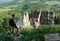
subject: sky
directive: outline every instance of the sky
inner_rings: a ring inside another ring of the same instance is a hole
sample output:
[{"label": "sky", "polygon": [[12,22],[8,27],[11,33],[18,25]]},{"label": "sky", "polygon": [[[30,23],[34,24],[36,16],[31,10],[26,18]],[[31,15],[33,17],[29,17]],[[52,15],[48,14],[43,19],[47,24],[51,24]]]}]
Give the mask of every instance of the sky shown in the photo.
[{"label": "sky", "polygon": [[12,1],[14,0],[0,0],[0,4],[3,3],[7,3]]}]

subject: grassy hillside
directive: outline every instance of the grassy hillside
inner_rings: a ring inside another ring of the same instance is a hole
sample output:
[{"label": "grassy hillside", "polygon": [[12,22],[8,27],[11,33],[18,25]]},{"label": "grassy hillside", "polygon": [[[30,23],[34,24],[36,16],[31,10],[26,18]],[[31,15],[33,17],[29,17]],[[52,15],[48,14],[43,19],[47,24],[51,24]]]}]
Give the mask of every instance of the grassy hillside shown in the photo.
[{"label": "grassy hillside", "polygon": [[[3,26],[4,28],[3,23],[6,22],[7,22],[6,25],[9,25],[7,24],[8,22],[7,23],[8,20],[8,19],[12,16],[10,15],[14,13],[16,16],[16,18],[17,20],[21,18],[22,17],[22,13],[20,12],[27,11],[29,12],[36,9],[44,10],[48,9],[50,11],[54,11],[55,15],[57,18],[56,20],[60,21],[60,20],[57,19],[60,19],[60,7],[59,2],[55,1],[54,0],[51,4],[51,1],[48,1],[44,2],[15,2],[17,3],[13,2],[6,4],[1,4],[0,7],[0,19],[1,17],[0,22],[1,25],[0,26]],[[54,5],[53,3],[54,1]],[[5,21],[6,19],[7,21]]]},{"label": "grassy hillside", "polygon": [[[48,9],[50,11],[54,11],[55,15],[57,18],[55,19],[57,23],[58,22],[60,24],[60,4],[59,6],[60,2],[56,1],[52,1],[51,3],[51,1],[41,2],[37,1],[36,3],[36,1],[32,2],[33,1],[27,2],[23,2],[25,1],[19,2],[21,1],[18,2],[14,1],[16,2],[12,2],[7,4],[0,4],[0,41],[9,41],[10,40],[11,41],[15,41],[13,40],[11,39],[6,36],[11,34],[10,31],[11,29],[9,25],[9,19],[13,13],[14,14],[16,15],[15,19],[16,17],[16,21],[20,19],[22,16],[22,12],[24,11],[28,11],[29,12],[36,9],[44,10]],[[41,25],[40,27],[39,25],[39,28],[25,29],[21,29],[20,33],[21,31],[21,33],[24,37],[21,39],[17,39],[16,41],[21,41],[19,40],[24,41],[30,41],[34,39],[36,39],[36,41],[40,40],[38,41],[44,41],[44,34],[49,33],[60,33],[60,25]],[[26,0],[26,1],[27,1],[28,0]],[[42,1],[43,0],[41,0],[41,1]],[[37,33],[37,34],[36,35],[36,33]],[[6,39],[7,39],[8,40],[6,40]]]},{"label": "grassy hillside", "polygon": [[[23,12],[23,11],[28,11],[29,12],[36,9],[45,10],[48,9],[49,11],[54,11],[56,17],[57,16],[57,20],[60,18],[60,6],[58,1],[53,1],[53,2],[50,1],[46,1],[46,2],[16,2],[16,3],[15,2],[12,2],[7,4],[2,4],[0,5],[0,18],[1,18],[0,23],[2,23],[5,22],[6,19],[8,21],[8,19],[11,17],[11,14],[13,14],[14,13],[16,15],[16,18],[17,20],[20,19],[22,17],[22,13],[21,12]],[[5,17],[7,18],[5,19]],[[3,26],[3,24],[1,24]],[[54,3],[53,3],[54,2]],[[5,20],[4,19],[5,19]]]}]

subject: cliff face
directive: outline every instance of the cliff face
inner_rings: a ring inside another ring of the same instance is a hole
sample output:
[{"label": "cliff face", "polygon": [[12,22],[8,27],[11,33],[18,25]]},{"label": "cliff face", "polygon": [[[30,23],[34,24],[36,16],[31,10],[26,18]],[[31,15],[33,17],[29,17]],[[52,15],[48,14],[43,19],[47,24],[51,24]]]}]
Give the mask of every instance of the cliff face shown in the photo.
[{"label": "cliff face", "polygon": [[27,27],[31,25],[30,24],[28,12],[24,12],[23,19],[23,27]]}]

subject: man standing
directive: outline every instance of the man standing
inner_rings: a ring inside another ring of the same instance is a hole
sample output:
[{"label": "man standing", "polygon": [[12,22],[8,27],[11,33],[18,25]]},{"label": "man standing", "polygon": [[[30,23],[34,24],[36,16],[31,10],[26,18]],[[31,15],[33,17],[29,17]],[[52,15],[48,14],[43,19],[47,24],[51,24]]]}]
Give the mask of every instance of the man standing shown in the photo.
[{"label": "man standing", "polygon": [[12,14],[12,18],[9,19],[9,24],[12,28],[12,33],[14,33],[14,28],[16,28],[17,30],[16,34],[17,33],[18,33],[18,28],[16,24],[15,16],[16,15]]}]

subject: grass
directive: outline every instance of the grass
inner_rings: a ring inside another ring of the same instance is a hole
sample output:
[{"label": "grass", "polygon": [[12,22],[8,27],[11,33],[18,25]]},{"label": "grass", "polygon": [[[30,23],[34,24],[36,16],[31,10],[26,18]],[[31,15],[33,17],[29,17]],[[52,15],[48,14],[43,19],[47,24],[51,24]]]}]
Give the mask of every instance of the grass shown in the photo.
[{"label": "grass", "polygon": [[[15,40],[11,39],[11,38],[7,37],[7,35],[12,34],[10,33],[10,27],[8,23],[9,23],[9,18],[11,18],[12,13],[14,13],[16,16],[15,18],[16,18],[16,20],[19,20],[22,17],[22,14],[21,11],[23,11],[25,9],[25,11],[28,11],[29,12],[36,9],[40,9],[40,10],[48,9],[48,10],[54,11],[55,12],[55,15],[57,17],[57,20],[58,20],[58,17],[60,19],[59,16],[60,16],[60,10],[59,10],[60,9],[60,5],[59,4],[49,5],[48,4],[44,4],[44,2],[42,3],[41,2],[38,2],[38,3],[29,3],[28,2],[26,3],[24,2],[24,3],[22,2],[22,3],[14,3],[14,4],[12,3],[11,4],[7,4],[7,5],[4,4],[4,5],[0,5],[2,9],[2,7],[5,7],[5,6],[11,6],[11,5],[15,5],[18,4],[18,6],[16,8],[14,8],[14,10],[6,11],[6,12],[0,12],[0,41],[15,41]],[[31,28],[31,29],[28,29],[26,28],[26,29],[21,29],[20,34],[22,34],[24,37],[20,39],[18,39],[16,41],[31,41],[31,40],[35,40],[38,41],[39,40],[39,41],[44,41],[44,34],[49,34],[49,33],[60,33],[60,25],[41,25],[38,28]],[[27,4],[27,8],[24,8],[24,7],[26,7]],[[49,7],[51,7],[49,8]],[[24,9],[23,8],[24,8]],[[7,39],[7,40],[6,40]]]},{"label": "grass", "polygon": [[[39,41],[44,41],[45,39],[44,38],[44,34],[56,33],[60,33],[60,25],[42,25],[37,28],[26,29],[28,28],[24,29],[21,29],[20,31],[20,35],[21,33],[24,37],[17,39],[15,40],[20,41],[30,41],[34,39],[34,40]],[[14,40],[13,39],[8,37],[7,35],[8,35],[12,32],[8,32],[7,34],[6,28],[4,31],[4,28],[0,28],[0,34],[1,32],[0,37],[1,37],[0,40],[1,41],[5,41],[7,38],[7,41],[16,41]],[[3,31],[1,31],[1,30],[2,30]]]}]

